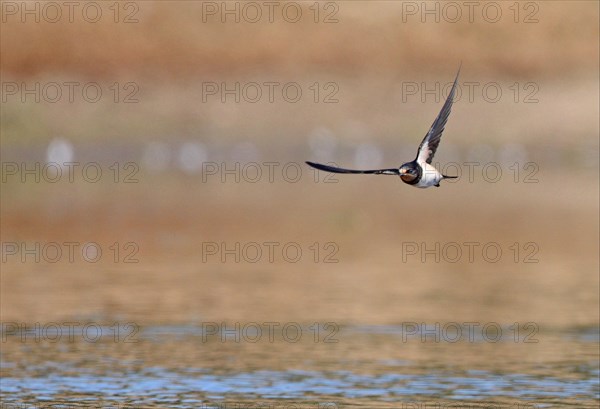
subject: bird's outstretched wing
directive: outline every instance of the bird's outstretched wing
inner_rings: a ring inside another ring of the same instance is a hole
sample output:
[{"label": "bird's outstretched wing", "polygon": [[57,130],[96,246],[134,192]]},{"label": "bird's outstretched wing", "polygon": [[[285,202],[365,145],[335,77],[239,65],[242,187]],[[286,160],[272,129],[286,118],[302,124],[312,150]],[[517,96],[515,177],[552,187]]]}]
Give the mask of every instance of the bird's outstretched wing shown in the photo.
[{"label": "bird's outstretched wing", "polygon": [[321,170],[334,173],[359,174],[374,174],[395,175],[399,175],[399,171],[397,168],[393,169],[366,170],[355,170],[347,169],[325,165],[307,161],[306,163],[312,167]]},{"label": "bird's outstretched wing", "polygon": [[451,111],[457,82],[460,72],[460,66],[450,92],[441,110],[427,134],[424,138],[419,147],[416,160],[421,163],[426,162],[431,164],[434,155],[440,142],[442,134]]}]

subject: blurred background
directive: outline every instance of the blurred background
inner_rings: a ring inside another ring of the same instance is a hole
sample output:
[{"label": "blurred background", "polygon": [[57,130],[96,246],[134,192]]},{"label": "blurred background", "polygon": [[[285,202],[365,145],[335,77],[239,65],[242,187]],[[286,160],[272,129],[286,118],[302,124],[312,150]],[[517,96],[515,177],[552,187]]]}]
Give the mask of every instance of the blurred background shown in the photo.
[{"label": "blurred background", "polygon": [[[399,1],[255,2],[146,1],[142,2],[3,2],[0,35],[2,192],[0,202],[2,253],[1,294],[3,401],[10,403],[61,403],[89,399],[106,404],[195,407],[208,402],[287,402],[399,408],[400,403],[457,402],[595,407],[598,400],[599,247],[598,224],[599,7],[597,2],[403,2]],[[305,159],[361,168],[395,167],[414,158],[417,147],[440,109],[461,63],[457,97],[434,163],[447,174],[461,176],[434,189],[417,190],[392,177],[328,175],[305,166]],[[106,326],[133,323],[140,329],[138,344],[77,339],[73,342],[22,341],[22,327],[75,321]],[[299,323],[307,335],[298,343],[205,340],[206,323],[246,324],[256,322]],[[407,343],[407,323],[444,324],[495,323],[505,330],[504,342],[434,342],[417,334]],[[309,326],[335,324],[338,343],[313,342]],[[534,327],[536,344],[513,338],[514,324],[526,334]],[[179,388],[146,382],[167,379]]]}]

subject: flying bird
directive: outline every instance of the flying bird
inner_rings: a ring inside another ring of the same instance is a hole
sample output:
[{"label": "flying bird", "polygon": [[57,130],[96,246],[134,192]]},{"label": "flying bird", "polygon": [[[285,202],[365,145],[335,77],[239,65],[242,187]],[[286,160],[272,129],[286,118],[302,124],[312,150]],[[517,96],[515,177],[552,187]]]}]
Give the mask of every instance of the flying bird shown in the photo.
[{"label": "flying bird", "polygon": [[450,114],[458,78],[460,73],[460,68],[459,68],[451,90],[440,112],[426,135],[419,146],[416,158],[412,161],[403,164],[398,168],[371,170],[356,170],[340,168],[312,162],[308,161],[306,163],[312,167],[321,170],[334,173],[367,174],[398,175],[404,183],[420,188],[427,188],[433,186],[439,187],[440,180],[451,178],[457,178],[457,176],[452,176],[444,175],[431,165],[432,160],[440,142],[446,123]]}]

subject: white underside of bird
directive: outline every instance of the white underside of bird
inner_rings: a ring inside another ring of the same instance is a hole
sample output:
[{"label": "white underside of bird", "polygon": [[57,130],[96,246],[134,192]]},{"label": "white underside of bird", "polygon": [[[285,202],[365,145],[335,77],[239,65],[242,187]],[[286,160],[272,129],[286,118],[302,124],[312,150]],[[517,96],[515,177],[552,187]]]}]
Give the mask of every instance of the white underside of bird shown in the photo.
[{"label": "white underside of bird", "polygon": [[418,183],[413,186],[420,188],[425,188],[439,185],[439,182],[444,178],[442,174],[433,166],[425,162],[416,162],[421,166],[422,170],[422,176]]}]

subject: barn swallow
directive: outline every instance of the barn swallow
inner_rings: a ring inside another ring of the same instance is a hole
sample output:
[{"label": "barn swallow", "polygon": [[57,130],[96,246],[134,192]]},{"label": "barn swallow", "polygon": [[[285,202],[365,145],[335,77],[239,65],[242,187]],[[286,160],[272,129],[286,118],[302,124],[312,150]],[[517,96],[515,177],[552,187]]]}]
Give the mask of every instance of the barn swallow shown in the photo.
[{"label": "barn swallow", "polygon": [[460,68],[459,68],[451,90],[440,112],[418,148],[417,156],[413,161],[402,164],[399,168],[372,170],[354,170],[335,167],[307,161],[306,163],[312,167],[321,170],[335,173],[368,174],[398,175],[404,183],[420,188],[427,188],[433,186],[439,187],[440,181],[447,178],[457,178],[457,176],[452,176],[444,175],[431,165],[432,160],[440,142],[443,131],[450,114],[458,78],[460,73]]}]

